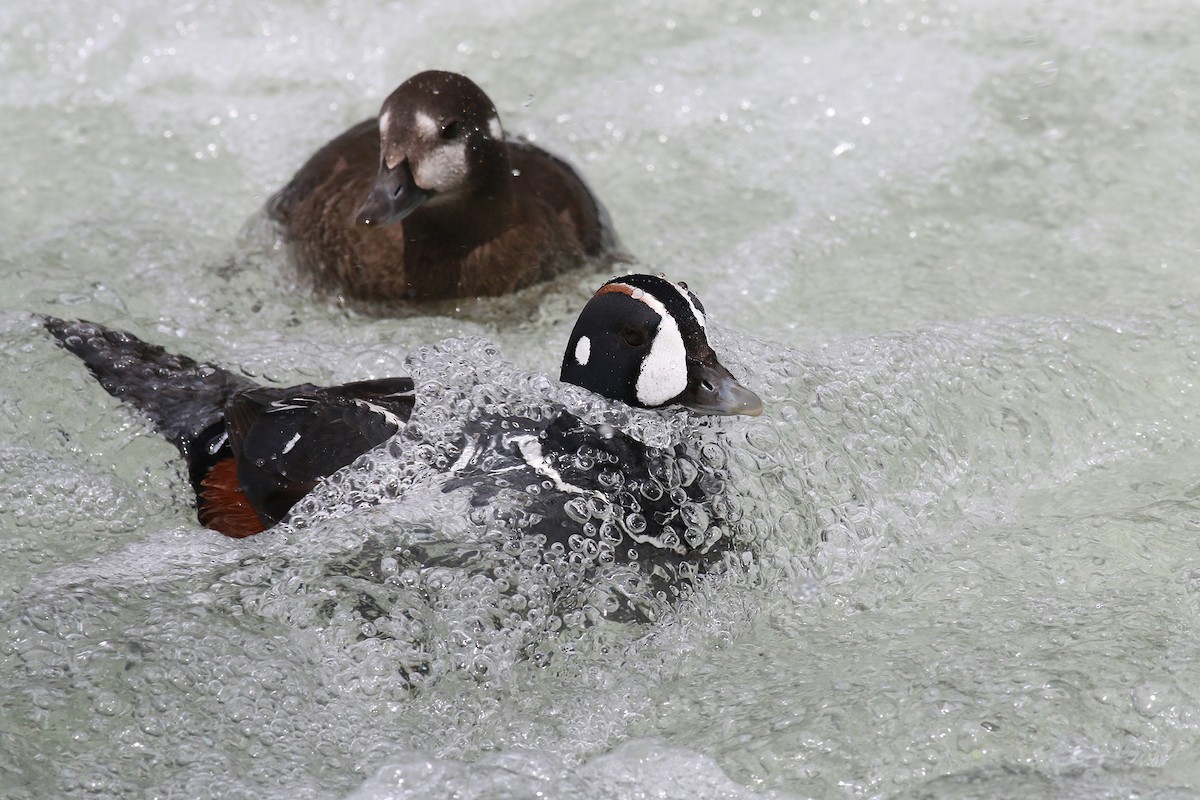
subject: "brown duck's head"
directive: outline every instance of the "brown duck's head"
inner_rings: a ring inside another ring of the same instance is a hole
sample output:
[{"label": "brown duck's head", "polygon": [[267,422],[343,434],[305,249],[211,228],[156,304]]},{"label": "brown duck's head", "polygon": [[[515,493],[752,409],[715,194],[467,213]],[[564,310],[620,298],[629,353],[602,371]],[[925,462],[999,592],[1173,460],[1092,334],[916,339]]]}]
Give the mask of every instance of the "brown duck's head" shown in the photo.
[{"label": "brown duck's head", "polygon": [[380,135],[380,167],[368,197],[356,215],[356,222],[363,226],[385,225],[402,220],[422,206],[431,207],[460,200],[474,193],[491,191],[494,180],[506,180],[512,174],[503,132],[494,104],[474,82],[457,73],[426,70],[405,81],[384,101],[378,118]]}]

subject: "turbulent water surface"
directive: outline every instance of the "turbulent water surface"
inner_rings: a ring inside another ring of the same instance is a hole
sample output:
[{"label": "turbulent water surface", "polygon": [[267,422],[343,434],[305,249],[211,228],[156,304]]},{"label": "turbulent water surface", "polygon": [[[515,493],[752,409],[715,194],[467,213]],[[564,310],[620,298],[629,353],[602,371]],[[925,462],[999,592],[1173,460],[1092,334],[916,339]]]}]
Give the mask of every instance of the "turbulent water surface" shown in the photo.
[{"label": "turbulent water surface", "polygon": [[[1195,410],[1200,295],[1200,10],[1192,2],[637,2],[299,0],[273,3],[115,1],[7,3],[0,14],[0,794],[5,797],[490,798],[1192,797],[1200,795],[1200,426]],[[574,313],[607,274],[577,274],[516,298],[443,307],[437,314],[378,320],[336,308],[297,287],[260,209],[316,146],[369,113],[407,75],[434,66],[467,72],[494,98],[508,130],[543,144],[581,167],[642,267],[688,282],[706,303],[721,359],[765,398],[763,418],[718,420],[624,410],[553,381]],[[99,320],[269,382],[329,382],[411,372],[422,404],[407,448],[383,449],[326,485],[276,532],[237,542],[197,527],[175,451],[49,342],[30,312]],[[737,546],[680,601],[647,593],[638,617],[605,617],[613,575],[549,569],[504,534],[505,507],[473,508],[431,468],[475,407],[524,414],[552,402],[621,422],[653,444],[690,443],[722,474],[722,529]]]}]

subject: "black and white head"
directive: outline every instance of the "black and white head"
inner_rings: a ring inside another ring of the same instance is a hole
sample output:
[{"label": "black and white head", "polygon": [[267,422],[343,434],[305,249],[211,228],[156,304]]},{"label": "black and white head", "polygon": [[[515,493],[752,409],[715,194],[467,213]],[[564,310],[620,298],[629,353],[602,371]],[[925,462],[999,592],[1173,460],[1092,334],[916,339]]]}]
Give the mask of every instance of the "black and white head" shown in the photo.
[{"label": "black and white head", "polygon": [[682,283],[676,284],[657,276],[638,274],[615,278],[602,286],[583,309],[569,338],[560,379],[636,407],[653,408],[677,404],[703,414],[756,416],[762,412],[761,398],[740,384],[718,360],[707,339],[705,311],[698,298]]},{"label": "black and white head", "polygon": [[494,104],[476,84],[461,74],[441,71],[426,71],[407,79],[383,102],[378,119],[380,139],[380,168],[374,184],[356,219],[359,225],[384,225],[401,220],[423,205],[432,206],[459,200],[473,193],[486,194],[494,189],[489,182],[506,180],[511,173],[502,127]]}]

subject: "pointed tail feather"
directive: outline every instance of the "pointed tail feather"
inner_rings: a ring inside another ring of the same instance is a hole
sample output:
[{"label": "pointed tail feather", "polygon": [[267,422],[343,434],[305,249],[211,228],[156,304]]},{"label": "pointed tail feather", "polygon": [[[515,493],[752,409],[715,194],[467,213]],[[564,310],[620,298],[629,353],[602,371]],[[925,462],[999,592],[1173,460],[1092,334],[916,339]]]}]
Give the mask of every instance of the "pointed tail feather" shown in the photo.
[{"label": "pointed tail feather", "polygon": [[176,446],[187,460],[192,484],[199,494],[205,476],[216,462],[229,455],[225,434],[225,405],[231,394],[257,386],[251,380],[214,365],[197,362],[188,357],[169,353],[162,347],[144,342],[128,333],[85,321],[69,321],[43,316],[43,325],[58,341],[62,347],[80,358],[108,393],[144,412],[163,435]]}]

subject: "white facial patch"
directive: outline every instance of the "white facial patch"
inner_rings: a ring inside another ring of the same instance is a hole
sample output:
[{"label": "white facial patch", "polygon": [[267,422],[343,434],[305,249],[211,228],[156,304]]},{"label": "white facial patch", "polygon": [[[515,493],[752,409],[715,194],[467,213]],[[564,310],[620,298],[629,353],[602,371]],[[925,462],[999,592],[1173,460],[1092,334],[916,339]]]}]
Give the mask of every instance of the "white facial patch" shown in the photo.
[{"label": "white facial patch", "polygon": [[636,396],[639,402],[650,407],[661,405],[683,392],[687,385],[687,373],[686,350],[678,325],[658,299],[643,291],[635,290],[631,296],[647,305],[659,315],[660,321],[657,332],[643,361],[636,384]]},{"label": "white facial patch", "polygon": [[466,147],[465,142],[459,141],[443,143],[426,153],[415,163],[411,165],[416,184],[423,189],[444,193],[451,192],[463,183],[467,170]]},{"label": "white facial patch", "polygon": [[590,357],[590,339],[586,336],[581,336],[576,345],[574,352],[574,357],[577,364],[581,366],[586,366]]},{"label": "white facial patch", "polygon": [[491,137],[496,140],[503,140],[503,131],[498,117],[492,116],[488,122],[488,130]]},{"label": "white facial patch", "polygon": [[435,119],[422,111],[417,111],[414,116],[415,124],[423,137],[430,138],[437,137],[440,133],[440,127]]},{"label": "white facial patch", "polygon": [[380,112],[379,121],[379,129],[381,146],[387,148],[384,154],[384,162],[388,169],[394,169],[399,162],[403,159],[403,154],[393,146],[388,148],[388,132],[390,125],[390,111],[386,109]]}]

